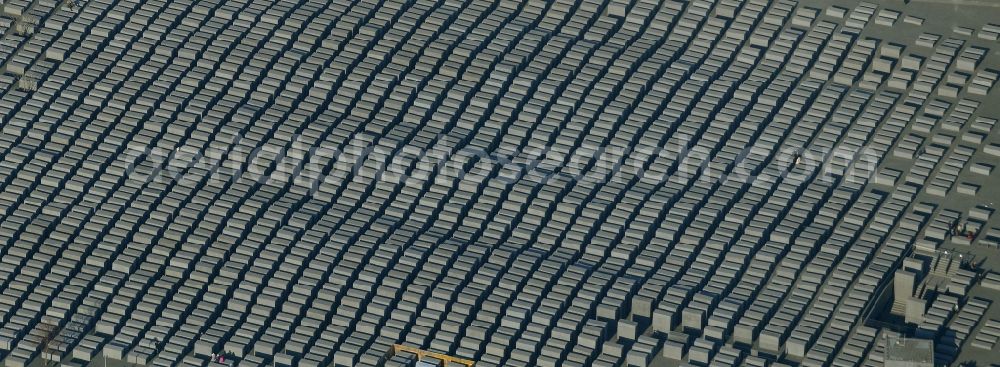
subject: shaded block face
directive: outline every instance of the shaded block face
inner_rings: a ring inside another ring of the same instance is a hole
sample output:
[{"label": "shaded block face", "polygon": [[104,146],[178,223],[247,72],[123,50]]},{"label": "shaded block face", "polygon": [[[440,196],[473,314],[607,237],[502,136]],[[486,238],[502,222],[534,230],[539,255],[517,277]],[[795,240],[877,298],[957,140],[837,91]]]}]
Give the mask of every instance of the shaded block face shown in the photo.
[{"label": "shaded block face", "polygon": [[981,284],[984,287],[994,290],[1000,290],[1000,274],[994,272],[990,272],[985,275],[984,279],[982,279]]},{"label": "shaded block face", "polygon": [[634,340],[638,337],[639,327],[637,323],[625,320],[620,320],[618,323],[618,337],[628,340]]},{"label": "shaded block face", "polygon": [[724,328],[717,326],[707,326],[704,330],[704,336],[710,339],[723,341],[727,340],[727,336]]},{"label": "shaded block face", "polygon": [[959,193],[967,195],[974,196],[980,191],[981,187],[982,186],[974,184],[968,183],[963,183],[958,186],[957,191]]},{"label": "shaded block face", "polygon": [[653,315],[652,326],[653,330],[661,332],[666,332],[672,330],[676,323],[676,319],[675,314],[666,310],[658,309],[653,311]]},{"label": "shaded block face", "polygon": [[626,359],[626,363],[630,365],[641,367],[646,367],[652,357],[647,353],[639,351],[631,351],[627,353]]},{"label": "shaded block face", "polygon": [[602,352],[615,357],[623,357],[625,348],[622,344],[611,342],[604,343],[602,348]]},{"label": "shaded block face", "polygon": [[996,157],[1000,157],[1000,143],[992,143],[983,147],[983,152],[991,156]]},{"label": "shaded block face", "polygon": [[907,298],[905,305],[905,319],[907,323],[919,324],[923,322],[926,308],[926,301],[912,296]]},{"label": "shaded block face", "polygon": [[765,330],[766,331],[761,332],[758,340],[759,344],[759,348],[763,351],[776,355],[780,353],[782,342],[781,335],[777,333]]},{"label": "shaded block face", "polygon": [[738,342],[746,344],[753,344],[756,339],[756,328],[752,326],[743,324],[737,324],[734,329],[734,339]]},{"label": "shaded block face", "polygon": [[673,341],[668,341],[664,343],[662,350],[662,356],[669,359],[676,360],[682,360],[684,356],[685,352],[685,344]]},{"label": "shaded block face", "polygon": [[705,323],[705,311],[700,305],[695,307],[689,307],[685,308],[682,312],[682,326],[686,328],[690,328],[700,330],[704,327]]},{"label": "shaded block face", "polygon": [[653,310],[654,302],[652,298],[640,295],[633,298],[632,303],[632,315],[645,318],[651,318]]},{"label": "shaded block face", "polygon": [[103,351],[103,355],[107,358],[118,360],[123,360],[126,352],[126,347],[123,345],[115,343],[110,343],[104,347]]},{"label": "shaded block face", "polygon": [[899,300],[904,301],[913,295],[915,288],[916,273],[908,270],[899,270],[895,272],[894,280],[894,296]]},{"label": "shaded block face", "polygon": [[613,320],[618,319],[620,315],[620,308],[610,305],[602,304],[598,306],[597,312],[597,316],[604,319]]},{"label": "shaded block face", "polygon": [[706,364],[710,361],[712,354],[711,350],[701,347],[696,346],[689,349],[688,354],[688,358],[690,362],[698,363],[702,364]]},{"label": "shaded block face", "polygon": [[796,338],[789,338],[785,344],[785,350],[788,355],[795,358],[802,358],[806,355],[809,346],[807,341],[802,339]]},{"label": "shaded block face", "polygon": [[609,4],[607,12],[609,16],[624,18],[627,14],[627,8],[628,4],[624,1],[616,0],[618,1],[613,1]]}]

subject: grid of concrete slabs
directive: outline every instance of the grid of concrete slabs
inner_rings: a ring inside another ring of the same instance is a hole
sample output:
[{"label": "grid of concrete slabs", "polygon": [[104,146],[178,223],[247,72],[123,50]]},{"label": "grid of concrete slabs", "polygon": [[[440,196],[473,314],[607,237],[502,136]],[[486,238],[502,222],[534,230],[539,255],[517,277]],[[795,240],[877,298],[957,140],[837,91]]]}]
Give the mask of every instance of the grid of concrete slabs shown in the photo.
[{"label": "grid of concrete slabs", "polygon": [[[1000,26],[987,15],[945,27],[927,14],[935,5],[802,0],[361,1],[267,0],[6,0],[0,6],[0,358],[4,367],[47,364],[208,365],[208,355],[224,352],[238,366],[398,366],[435,363],[434,359],[390,352],[396,344],[476,361],[476,366],[670,366],[885,365],[884,328],[866,319],[906,256],[963,247],[972,252],[998,248],[1000,229],[994,215],[1000,145],[997,131]],[[995,272],[980,287],[966,271],[928,306],[914,337],[933,340],[937,363],[956,363],[968,347],[984,350],[980,362],[996,361],[1000,322],[990,312],[1000,291]],[[529,151],[573,152],[583,146],[650,152],[662,147],[682,147],[680,153],[622,156],[611,166],[550,162],[528,170],[474,155],[454,164],[470,174],[455,175],[413,164],[405,181],[333,169],[335,159],[368,168],[406,150],[447,154],[466,148],[506,155]],[[264,146],[305,154],[315,147],[335,147],[345,155],[301,167],[303,177],[326,177],[314,186],[252,177],[251,171],[270,173],[292,155],[243,161],[233,153]],[[142,180],[164,169],[152,156],[130,151],[207,151],[179,169],[185,179]],[[854,152],[814,164],[791,163],[781,152]],[[969,221],[978,235],[958,238],[950,234],[954,220]],[[376,146],[387,155],[351,156],[349,146]],[[212,176],[213,159],[237,170]],[[1000,9],[970,4],[982,13],[1000,15]],[[753,179],[731,179],[739,169]]]}]

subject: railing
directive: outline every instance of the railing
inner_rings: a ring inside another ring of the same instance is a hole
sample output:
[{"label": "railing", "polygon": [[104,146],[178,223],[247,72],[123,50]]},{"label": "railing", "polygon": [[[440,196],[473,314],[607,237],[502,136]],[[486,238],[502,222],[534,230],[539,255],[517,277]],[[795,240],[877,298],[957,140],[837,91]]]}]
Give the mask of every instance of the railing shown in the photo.
[{"label": "railing", "polygon": [[469,367],[474,367],[475,362],[472,360],[455,357],[439,353],[428,351],[413,347],[398,344],[394,344],[391,351],[390,357],[401,352],[405,352],[413,354],[417,356],[418,360],[426,357],[430,357],[438,359],[444,362],[444,365],[447,366],[452,363],[458,364]]}]

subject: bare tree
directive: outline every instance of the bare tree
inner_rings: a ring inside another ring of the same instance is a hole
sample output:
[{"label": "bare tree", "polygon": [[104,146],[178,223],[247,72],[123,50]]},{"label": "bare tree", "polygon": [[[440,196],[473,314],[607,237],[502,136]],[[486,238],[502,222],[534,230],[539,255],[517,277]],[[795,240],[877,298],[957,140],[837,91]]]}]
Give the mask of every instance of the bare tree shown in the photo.
[{"label": "bare tree", "polygon": [[22,36],[28,36],[33,35],[38,24],[38,20],[32,16],[25,16],[17,24],[15,28],[16,33]]},{"label": "bare tree", "polygon": [[18,80],[17,88],[22,91],[31,92],[37,90],[37,83],[38,83],[37,79],[29,75],[22,75]]},{"label": "bare tree", "polygon": [[43,323],[39,326],[39,330],[41,337],[39,344],[39,348],[41,348],[42,358],[47,367],[54,356],[54,352],[58,351],[59,344],[58,337],[59,327],[55,325],[47,323]]}]

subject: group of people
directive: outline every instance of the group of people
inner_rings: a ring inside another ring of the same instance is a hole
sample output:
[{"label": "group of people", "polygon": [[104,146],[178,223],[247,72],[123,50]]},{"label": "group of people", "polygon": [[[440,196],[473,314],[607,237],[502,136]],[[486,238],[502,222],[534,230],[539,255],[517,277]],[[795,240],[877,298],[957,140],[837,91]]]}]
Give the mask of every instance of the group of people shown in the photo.
[{"label": "group of people", "polygon": [[962,236],[966,238],[971,241],[975,238],[975,230],[968,229],[968,222],[964,222],[960,224],[960,219],[956,219],[953,224],[951,231],[951,236]]},{"label": "group of people", "polygon": [[226,357],[227,356],[223,353],[217,353],[219,354],[212,352],[210,362],[216,363],[220,363],[224,364],[228,362],[227,361],[231,362],[231,359]]}]

